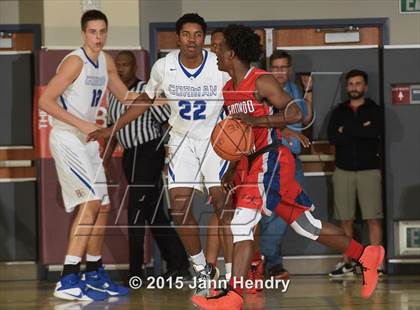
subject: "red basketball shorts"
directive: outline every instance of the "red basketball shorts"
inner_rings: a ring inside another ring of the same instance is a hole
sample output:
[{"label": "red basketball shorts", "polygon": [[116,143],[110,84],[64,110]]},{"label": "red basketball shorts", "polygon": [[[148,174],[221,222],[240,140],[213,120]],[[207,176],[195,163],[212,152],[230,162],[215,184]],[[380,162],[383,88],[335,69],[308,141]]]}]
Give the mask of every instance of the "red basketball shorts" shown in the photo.
[{"label": "red basketball shorts", "polygon": [[234,203],[236,208],[243,208],[258,209],[266,215],[269,215],[274,212],[289,224],[295,221],[304,211],[308,211],[314,208],[313,204],[295,179],[295,159],[288,148],[285,145],[262,154],[257,157],[250,163],[247,158],[243,158],[238,165],[234,180],[235,188]]}]

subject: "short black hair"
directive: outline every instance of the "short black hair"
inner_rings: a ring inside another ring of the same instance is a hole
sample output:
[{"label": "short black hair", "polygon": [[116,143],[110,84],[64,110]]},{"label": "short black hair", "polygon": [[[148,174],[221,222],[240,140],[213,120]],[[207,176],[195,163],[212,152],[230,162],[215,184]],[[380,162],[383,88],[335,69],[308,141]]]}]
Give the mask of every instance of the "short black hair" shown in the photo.
[{"label": "short black hair", "polygon": [[179,35],[182,28],[184,24],[189,23],[193,23],[198,24],[200,25],[202,29],[204,34],[206,34],[207,26],[207,25],[202,17],[196,13],[188,13],[186,14],[185,14],[176,21],[176,34],[178,34]]},{"label": "short black hair", "polygon": [[105,14],[98,10],[89,10],[85,12],[84,13],[81,18],[81,28],[84,32],[86,29],[87,24],[89,21],[96,20],[103,20],[108,28],[108,20]]},{"label": "short black hair", "polygon": [[218,28],[217,28],[212,31],[211,36],[213,36],[213,34],[218,33],[223,33],[224,29],[225,28],[220,28],[222,27]]},{"label": "short black hair", "polygon": [[272,64],[272,62],[277,59],[279,59],[286,58],[288,61],[289,67],[292,63],[292,58],[290,54],[283,50],[275,50],[272,54],[269,59],[270,63],[271,66]]},{"label": "short black hair", "polygon": [[236,56],[243,62],[249,64],[249,63],[259,61],[262,53],[262,48],[260,42],[260,37],[249,27],[243,25],[237,24],[230,24],[225,28],[223,32],[226,44],[234,51]]},{"label": "short black hair", "polygon": [[128,50],[123,50],[119,52],[118,51],[117,57],[121,55],[123,55],[128,56],[131,60],[134,66],[135,64],[136,66],[136,58],[133,52]]},{"label": "short black hair", "polygon": [[347,73],[345,77],[346,81],[346,82],[351,78],[358,76],[362,76],[366,84],[368,84],[368,76],[366,72],[358,69],[353,69]]}]

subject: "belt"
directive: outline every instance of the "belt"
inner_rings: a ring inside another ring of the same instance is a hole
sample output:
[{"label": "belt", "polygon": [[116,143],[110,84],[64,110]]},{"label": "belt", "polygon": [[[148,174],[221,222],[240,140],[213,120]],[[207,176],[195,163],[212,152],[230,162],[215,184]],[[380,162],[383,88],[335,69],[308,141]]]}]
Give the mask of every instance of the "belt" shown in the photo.
[{"label": "belt", "polygon": [[259,150],[252,154],[248,155],[248,173],[254,160],[259,156],[264,153],[269,152],[275,150],[280,146],[282,145],[282,141],[280,140],[275,140],[274,142],[270,144],[265,146]]}]

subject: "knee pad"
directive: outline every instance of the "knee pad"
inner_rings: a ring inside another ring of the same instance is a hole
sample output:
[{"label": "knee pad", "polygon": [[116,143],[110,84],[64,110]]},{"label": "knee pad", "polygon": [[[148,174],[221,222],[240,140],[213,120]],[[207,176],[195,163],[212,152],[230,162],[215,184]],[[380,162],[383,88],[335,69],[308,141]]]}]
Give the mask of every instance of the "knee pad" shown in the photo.
[{"label": "knee pad", "polygon": [[313,240],[317,240],[320,235],[321,230],[322,228],[322,224],[320,220],[314,218],[311,213],[310,211],[305,211],[293,222],[290,225],[296,233],[300,235]]},{"label": "knee pad", "polygon": [[231,229],[233,237],[233,243],[236,243],[242,241],[250,240],[254,240],[253,229],[258,223],[261,218],[261,214],[259,210],[243,208],[239,208],[235,210],[235,212],[231,224]]}]

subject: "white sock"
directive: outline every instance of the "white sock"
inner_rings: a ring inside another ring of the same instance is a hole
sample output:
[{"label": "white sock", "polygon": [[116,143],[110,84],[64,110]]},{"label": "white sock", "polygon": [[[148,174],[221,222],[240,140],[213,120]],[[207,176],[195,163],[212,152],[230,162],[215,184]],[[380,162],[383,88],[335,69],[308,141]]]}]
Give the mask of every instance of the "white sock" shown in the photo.
[{"label": "white sock", "polygon": [[191,256],[190,257],[193,264],[194,265],[206,266],[206,258],[205,258],[203,250],[201,250],[198,254]]},{"label": "white sock", "polygon": [[225,263],[225,270],[226,274],[231,274],[232,270],[232,263]]},{"label": "white sock", "polygon": [[93,255],[86,254],[86,261],[92,262],[96,262],[100,260],[101,259],[101,255],[97,256],[93,256]]},{"label": "white sock", "polygon": [[82,258],[77,256],[67,255],[66,254],[64,264],[67,265],[76,265],[81,262]]}]

